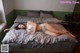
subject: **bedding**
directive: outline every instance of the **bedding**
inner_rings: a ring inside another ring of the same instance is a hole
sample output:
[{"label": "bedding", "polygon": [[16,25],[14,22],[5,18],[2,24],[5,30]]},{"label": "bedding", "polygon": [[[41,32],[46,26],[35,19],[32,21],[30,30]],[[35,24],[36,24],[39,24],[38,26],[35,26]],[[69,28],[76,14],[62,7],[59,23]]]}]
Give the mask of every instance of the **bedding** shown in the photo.
[{"label": "bedding", "polygon": [[26,23],[29,19],[30,21],[30,17],[21,16],[17,16],[17,17],[14,22],[15,23]]},{"label": "bedding", "polygon": [[14,23],[11,27],[10,29],[14,29],[19,23]]},{"label": "bedding", "polygon": [[53,11],[48,11],[40,10],[40,18],[53,18]]},{"label": "bedding", "polygon": [[[30,41],[33,41],[34,39],[34,41],[39,43],[42,44],[48,44],[57,43],[63,41],[68,41],[77,42],[76,39],[75,39],[71,36],[68,34],[63,34],[59,36],[55,37],[50,35],[45,34],[42,32],[37,32],[33,35],[28,33],[28,32],[25,31],[27,30],[16,30],[12,29],[14,30],[10,30],[6,35],[2,41],[2,43],[11,43],[22,44],[26,44]],[[12,35],[11,36],[11,34],[12,34]],[[69,36],[68,37],[68,35],[69,35]]]},{"label": "bedding", "polygon": [[[39,31],[34,34],[34,36],[31,35],[33,34],[29,34],[26,30],[15,30],[14,27],[15,27],[20,23],[14,23],[13,26],[12,26],[10,31],[6,33],[6,34],[2,41],[2,44],[9,44],[10,51],[18,53],[19,52],[25,53],[24,52],[24,51],[27,52],[34,51],[36,48],[38,53],[39,52],[43,51],[43,53],[45,52],[45,51],[54,53],[55,52],[72,52],[74,47],[75,47],[75,46],[77,42],[77,40],[76,39],[71,37],[72,36],[65,36],[67,35],[71,35],[69,34],[63,34],[57,37],[52,36],[44,34],[42,31]],[[51,25],[60,30],[62,30],[62,29],[66,30],[62,25],[58,24],[51,24]]]},{"label": "bedding", "polygon": [[39,18],[39,12],[37,11],[28,11],[27,13],[27,17],[32,17]]},{"label": "bedding", "polygon": [[53,11],[50,11],[40,10],[40,12],[53,15]]},{"label": "bedding", "polygon": [[46,13],[40,12],[40,17],[43,18],[53,18],[53,15]]},{"label": "bedding", "polygon": [[[76,42],[78,41],[69,34],[63,34],[59,36],[55,37],[50,35],[44,34],[42,31],[38,32],[34,33],[36,34],[31,34],[26,31],[27,30],[21,30],[23,29],[19,30],[11,29],[10,31],[6,33],[6,35],[2,41],[2,43],[11,43],[22,44],[26,44],[30,41],[31,41],[35,40],[33,41],[37,42],[41,44],[50,44],[59,42],[64,41],[69,41]],[[63,29],[65,30],[67,29],[64,29],[61,25],[57,24],[54,25],[57,27],[61,30]],[[60,27],[59,28],[59,26],[60,26]],[[11,36],[11,34],[12,34],[12,35]]]},{"label": "bedding", "polygon": [[14,22],[15,23],[25,23],[30,20],[31,21],[38,23],[50,22],[53,23],[61,23],[62,21],[63,20],[59,20],[56,18],[40,18],[30,17],[32,18],[23,16],[17,16],[17,17]]}]

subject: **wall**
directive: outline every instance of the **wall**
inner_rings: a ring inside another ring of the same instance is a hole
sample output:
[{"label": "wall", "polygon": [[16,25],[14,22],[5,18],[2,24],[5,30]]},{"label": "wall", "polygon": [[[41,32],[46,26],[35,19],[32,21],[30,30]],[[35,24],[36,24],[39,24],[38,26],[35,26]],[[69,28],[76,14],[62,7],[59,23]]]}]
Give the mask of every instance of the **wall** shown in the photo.
[{"label": "wall", "polygon": [[13,12],[14,7],[13,6],[14,3],[13,0],[2,0],[3,2],[4,9],[5,15],[9,14],[12,10]]},{"label": "wall", "polygon": [[7,24],[7,28],[11,27],[11,25],[12,25],[15,18],[14,17],[14,5],[13,7],[14,3],[14,0],[2,0],[3,2],[4,10],[6,18]]},{"label": "wall", "polygon": [[[74,10],[73,16],[74,20],[80,23],[80,4],[76,4]],[[80,0],[76,0],[79,1],[80,3]]]},{"label": "wall", "polygon": [[[14,0],[14,9],[23,10],[47,10],[60,11],[73,12],[74,8],[75,5],[71,4],[60,4],[60,0]],[[68,0],[70,1],[72,0]]]},{"label": "wall", "polygon": [[[5,20],[5,13],[4,13],[3,3],[2,3],[2,0],[0,0],[0,14],[1,16],[0,16],[0,19],[2,17],[2,19],[3,21],[6,22],[6,20]],[[1,28],[1,24],[0,24],[0,43],[1,43],[1,40],[4,33],[4,32],[1,32],[3,30],[4,26]],[[6,24],[6,23],[5,23]]]},{"label": "wall", "polygon": [[5,17],[5,15],[3,5],[2,0],[0,0],[0,11],[1,17],[4,17],[2,18],[4,22],[6,22]]},{"label": "wall", "polygon": [[[7,23],[6,28],[12,27],[10,26],[13,24],[14,18],[14,8],[13,3],[14,5],[13,0],[0,0],[0,8],[1,6],[0,11],[2,11],[3,12],[4,10],[4,15],[3,15],[5,19],[6,17],[6,21]],[[0,33],[0,44],[2,40],[6,33],[5,31],[4,33],[3,29]]]},{"label": "wall", "polygon": [[[26,10],[50,10],[54,11],[54,16],[60,19],[65,19],[65,14],[72,14],[72,13],[74,9],[74,6],[76,5],[70,4],[63,4],[65,5],[61,4],[60,5],[60,0],[1,0],[3,1],[5,16],[6,14],[7,25],[10,27],[11,26],[13,22],[16,17],[13,15],[17,15],[16,16],[20,14],[21,13],[22,15],[25,11]],[[15,8],[15,12],[14,10]]]}]

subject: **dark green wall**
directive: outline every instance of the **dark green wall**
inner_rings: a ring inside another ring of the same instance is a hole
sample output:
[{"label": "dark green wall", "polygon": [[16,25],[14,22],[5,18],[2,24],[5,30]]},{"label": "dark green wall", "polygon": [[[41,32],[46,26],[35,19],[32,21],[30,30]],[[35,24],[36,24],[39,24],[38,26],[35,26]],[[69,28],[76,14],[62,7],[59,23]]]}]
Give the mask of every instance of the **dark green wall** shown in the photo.
[{"label": "dark green wall", "polygon": [[15,16],[21,15],[22,16],[26,16],[27,10],[14,10],[15,14],[14,12]]},{"label": "dark green wall", "polygon": [[14,12],[14,10],[12,11],[7,15],[6,15],[7,27],[11,27],[11,26],[13,23],[15,19]]},{"label": "dark green wall", "polygon": [[65,15],[69,15],[68,14],[72,15],[73,12],[69,12],[59,11],[54,11],[53,13],[56,18],[63,20],[65,20]]}]

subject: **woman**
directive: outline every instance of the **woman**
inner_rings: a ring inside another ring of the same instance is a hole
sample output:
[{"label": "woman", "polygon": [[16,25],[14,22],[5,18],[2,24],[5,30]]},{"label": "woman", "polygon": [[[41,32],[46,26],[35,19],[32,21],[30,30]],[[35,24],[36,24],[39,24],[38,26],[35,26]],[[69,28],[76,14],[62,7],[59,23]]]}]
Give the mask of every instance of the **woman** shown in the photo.
[{"label": "woman", "polygon": [[[27,24],[25,24],[21,23],[17,25],[14,29],[19,30],[20,29],[24,29],[29,33],[34,34],[36,31],[36,26],[37,24],[31,21],[28,21]],[[4,32],[11,30],[9,29],[5,29]]]},{"label": "woman", "polygon": [[43,32],[46,34],[54,36],[58,36],[62,34],[68,34],[69,36],[69,34],[73,37],[75,38],[75,36],[73,36],[69,31],[62,29],[64,30],[59,30],[54,27],[53,28],[50,24],[46,23],[42,23],[44,24],[40,24],[40,26]]},{"label": "woman", "polygon": [[[41,31],[41,30],[46,34],[54,36],[58,36],[62,34],[70,34],[69,32],[65,30],[60,30],[62,31],[55,29],[57,28],[52,27],[51,25],[47,23],[39,24],[39,25],[31,21],[28,21],[26,26],[26,24],[22,24],[22,23],[17,25],[15,28],[16,30],[21,29],[26,29],[27,26],[27,32],[30,32],[30,30],[33,35],[36,31]],[[3,31],[8,31],[10,29],[6,29]],[[72,35],[72,34],[70,35],[74,37],[76,37]]]},{"label": "woman", "polygon": [[[22,23],[21,23],[17,25],[14,29],[18,30],[21,29],[26,29],[26,25]],[[9,29],[5,29],[4,32],[11,30]]]},{"label": "woman", "polygon": [[41,24],[37,27],[41,29],[37,29],[40,30],[41,30],[46,34],[56,36],[60,35],[60,34],[68,32],[69,31],[63,31],[65,30],[60,31],[53,27],[49,24],[48,23],[45,23]]},{"label": "woman", "polygon": [[18,30],[19,29],[26,29],[26,24],[21,23],[19,24],[14,28]]}]

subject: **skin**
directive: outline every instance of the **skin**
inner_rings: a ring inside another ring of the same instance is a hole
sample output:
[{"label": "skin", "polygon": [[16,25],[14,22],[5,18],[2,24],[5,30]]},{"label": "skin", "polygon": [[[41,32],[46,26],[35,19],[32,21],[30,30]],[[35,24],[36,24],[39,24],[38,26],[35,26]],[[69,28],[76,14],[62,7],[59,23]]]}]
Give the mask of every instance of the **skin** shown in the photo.
[{"label": "skin", "polygon": [[[60,30],[55,29],[55,27],[52,27],[50,24],[46,23],[42,23],[44,24],[46,29],[48,29],[43,33],[50,35],[55,36],[55,37],[60,35],[61,34],[70,34],[68,31],[64,30],[58,31]],[[38,31],[42,30],[40,26],[38,24],[37,26],[37,31]],[[73,37],[74,37],[74,36],[73,35]]]},{"label": "skin", "polygon": [[59,36],[61,34],[67,34],[73,37],[73,38],[77,38],[68,31],[64,30],[62,30],[60,31],[56,29],[49,24],[48,23],[44,23],[46,29],[48,29],[43,33],[55,36]]},{"label": "skin", "polygon": [[60,34],[58,33],[65,33],[69,31],[63,30],[60,31],[58,30],[54,27],[53,27],[49,24],[48,23],[44,23],[45,27],[47,30],[52,32]]},{"label": "skin", "polygon": [[22,29],[26,28],[26,26],[22,24],[21,24],[17,26],[19,27],[18,28]]},{"label": "skin", "polygon": [[[49,35],[58,36],[59,34],[58,30],[55,30],[52,26],[47,23],[43,23],[44,24],[46,29],[47,29],[44,33]],[[37,26],[37,31],[38,31],[42,30],[40,26],[38,24]],[[46,25],[47,24],[47,27]]]},{"label": "skin", "polygon": [[47,30],[48,31],[43,32],[46,34],[50,35],[55,36],[55,37],[59,35],[59,34],[51,32]]}]

